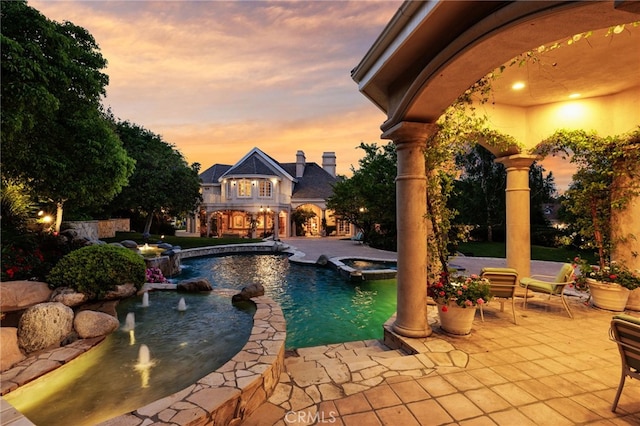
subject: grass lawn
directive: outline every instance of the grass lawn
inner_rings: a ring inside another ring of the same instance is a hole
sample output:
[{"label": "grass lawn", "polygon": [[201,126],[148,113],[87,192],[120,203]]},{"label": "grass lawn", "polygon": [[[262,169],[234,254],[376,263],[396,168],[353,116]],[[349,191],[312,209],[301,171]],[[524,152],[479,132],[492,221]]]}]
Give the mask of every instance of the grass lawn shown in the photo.
[{"label": "grass lawn", "polygon": [[165,236],[162,240],[160,235],[151,235],[146,242],[141,233],[131,232],[117,232],[115,238],[103,238],[104,241],[109,242],[120,242],[124,240],[131,240],[135,241],[140,245],[144,244],[145,242],[152,243],[163,241],[175,246],[179,246],[184,249],[219,245],[230,244],[253,243],[263,241],[260,239],[236,238],[214,238],[192,237],[187,237]]},{"label": "grass lawn", "polygon": [[[591,252],[567,249],[565,248],[555,248],[539,246],[531,246],[531,256],[532,260],[537,260],[563,262],[572,262],[575,257],[579,255],[595,263],[595,254]],[[458,251],[468,256],[502,258],[506,258],[506,247],[505,243],[472,242],[459,243]]]}]

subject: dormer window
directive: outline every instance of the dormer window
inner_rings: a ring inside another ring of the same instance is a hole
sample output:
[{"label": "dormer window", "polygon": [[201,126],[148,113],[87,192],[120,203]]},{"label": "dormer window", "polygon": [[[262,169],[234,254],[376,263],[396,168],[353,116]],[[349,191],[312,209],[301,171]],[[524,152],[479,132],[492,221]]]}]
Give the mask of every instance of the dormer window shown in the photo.
[{"label": "dormer window", "polygon": [[271,181],[264,179],[266,180],[260,180],[259,183],[259,197],[264,198],[271,198],[272,196],[272,185]]}]

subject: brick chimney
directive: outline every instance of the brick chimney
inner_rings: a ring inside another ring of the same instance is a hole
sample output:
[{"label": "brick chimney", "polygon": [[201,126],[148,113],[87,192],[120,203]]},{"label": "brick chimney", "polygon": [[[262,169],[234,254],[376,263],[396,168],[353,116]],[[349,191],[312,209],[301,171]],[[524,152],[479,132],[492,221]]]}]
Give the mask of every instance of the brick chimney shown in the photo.
[{"label": "brick chimney", "polygon": [[336,157],[335,152],[324,152],[322,158],[322,168],[327,172],[333,176],[335,177],[336,175]]},{"label": "brick chimney", "polygon": [[301,177],[303,177],[306,164],[306,160],[304,152],[300,150],[298,150],[296,154],[296,178]]}]

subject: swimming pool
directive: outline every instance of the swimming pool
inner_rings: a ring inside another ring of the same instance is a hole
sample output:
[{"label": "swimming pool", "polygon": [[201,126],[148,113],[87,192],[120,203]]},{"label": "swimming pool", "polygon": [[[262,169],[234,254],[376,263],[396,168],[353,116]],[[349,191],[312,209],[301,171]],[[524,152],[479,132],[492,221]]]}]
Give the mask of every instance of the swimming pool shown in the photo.
[{"label": "swimming pool", "polygon": [[287,333],[286,348],[290,349],[350,341],[383,338],[382,324],[396,311],[396,280],[361,281],[356,283],[345,280],[333,269],[293,263],[285,255],[240,255],[183,259],[183,271],[175,280],[182,280],[195,277],[206,277],[214,287],[239,289],[254,283],[263,284],[266,294],[280,304],[287,322]]}]

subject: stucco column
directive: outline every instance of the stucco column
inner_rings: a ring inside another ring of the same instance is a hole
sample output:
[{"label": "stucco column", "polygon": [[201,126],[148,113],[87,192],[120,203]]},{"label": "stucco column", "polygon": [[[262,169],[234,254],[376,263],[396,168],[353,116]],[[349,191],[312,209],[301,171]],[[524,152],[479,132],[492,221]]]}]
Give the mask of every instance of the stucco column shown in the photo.
[{"label": "stucco column", "polygon": [[530,202],[529,171],[531,166],[537,157],[532,155],[515,154],[510,156],[498,158],[494,161],[504,164],[507,172],[506,195],[506,253],[507,267],[516,269],[520,277],[527,277],[531,275],[531,251],[530,228]]},{"label": "stucco column", "polygon": [[390,139],[395,143],[397,154],[396,201],[397,241],[397,308],[396,319],[392,329],[399,334],[408,337],[425,337],[431,335],[432,331],[427,321],[427,247],[426,190],[427,181],[424,152],[427,137],[436,130],[435,124],[402,122],[382,134],[382,139]]}]

